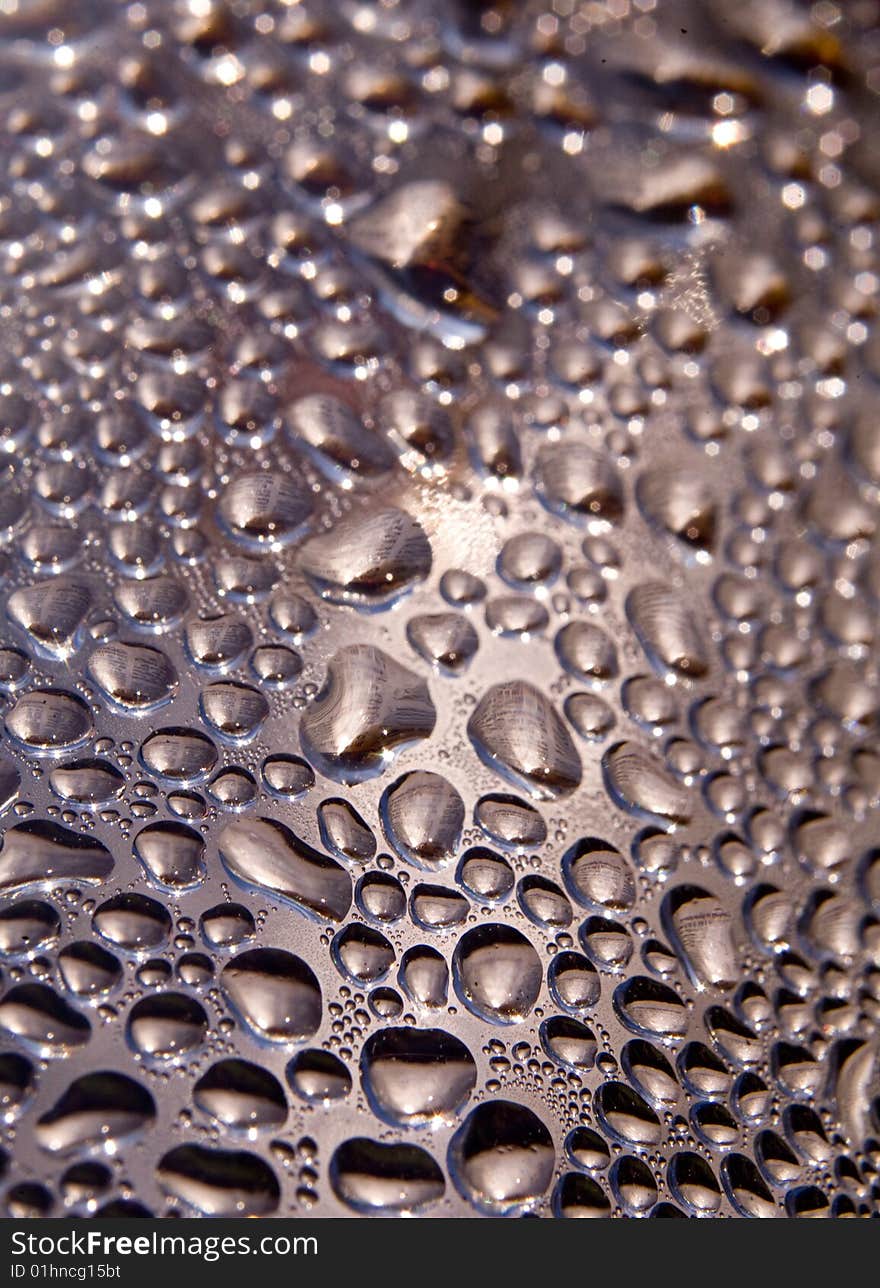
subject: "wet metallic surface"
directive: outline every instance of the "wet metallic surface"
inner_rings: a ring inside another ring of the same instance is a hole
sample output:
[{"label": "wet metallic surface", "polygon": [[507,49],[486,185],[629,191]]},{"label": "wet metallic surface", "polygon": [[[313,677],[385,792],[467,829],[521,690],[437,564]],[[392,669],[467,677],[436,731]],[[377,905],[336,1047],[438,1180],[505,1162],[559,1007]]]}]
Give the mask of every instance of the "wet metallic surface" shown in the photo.
[{"label": "wet metallic surface", "polygon": [[4,1213],[571,1215],[870,1215],[877,1201],[880,872],[877,627],[880,596],[877,269],[878,4],[644,0],[543,4],[96,2],[19,1],[0,6],[0,439],[1,457],[0,1066]]}]

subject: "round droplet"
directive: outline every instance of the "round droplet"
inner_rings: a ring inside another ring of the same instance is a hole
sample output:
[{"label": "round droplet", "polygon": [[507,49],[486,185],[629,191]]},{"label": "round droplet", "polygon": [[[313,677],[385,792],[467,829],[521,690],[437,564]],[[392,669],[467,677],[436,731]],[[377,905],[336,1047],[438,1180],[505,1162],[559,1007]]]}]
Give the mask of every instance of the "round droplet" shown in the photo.
[{"label": "round droplet", "polygon": [[288,1082],[294,1092],[307,1102],[328,1104],[345,1098],[351,1090],[352,1080],[348,1069],[341,1059],[331,1052],[318,1049],[308,1049],[297,1054],[288,1064],[286,1074]]},{"label": "round droplet", "polygon": [[157,1168],[157,1181],[164,1192],[207,1216],[224,1217],[265,1216],[277,1210],[280,1199],[280,1188],[275,1174],[265,1161],[255,1154],[242,1151],[221,1150],[194,1144],[176,1146],[162,1157]]},{"label": "round droplet", "polygon": [[82,699],[62,689],[36,689],[21,695],[6,714],[6,729],[10,737],[33,755],[55,756],[81,745],[87,740],[92,730],[92,719],[90,711]]},{"label": "round droplet", "polygon": [[205,847],[204,840],[197,832],[183,824],[172,822],[160,822],[149,825],[140,831],[135,839],[134,852],[150,876],[160,885],[174,889],[192,888],[203,880],[206,871],[203,858]]},{"label": "round droplet", "polygon": [[345,1142],[336,1149],[330,1161],[330,1182],[336,1195],[352,1209],[366,1213],[382,1211],[399,1212],[416,1211],[441,1198],[446,1188],[441,1168],[426,1150],[411,1144],[388,1144],[356,1137]]},{"label": "round droplet", "polygon": [[456,990],[462,1001],[474,1014],[493,1023],[511,1024],[520,1022],[530,1013],[539,996],[542,980],[542,970],[538,954],[527,938],[512,927],[499,924],[481,926],[467,932],[457,944],[453,959]]},{"label": "round droplet", "polygon": [[228,1058],[216,1062],[199,1079],[193,1089],[193,1102],[197,1107],[228,1128],[247,1130],[258,1128],[280,1128],[287,1118],[287,1106],[282,1086],[270,1072],[260,1066],[238,1058]]},{"label": "round droplet", "polygon": [[570,736],[555,709],[543,693],[525,681],[512,681],[495,685],[485,692],[468,722],[468,733],[475,748],[484,762],[539,798],[553,798],[571,794],[581,781],[581,763]]},{"label": "round droplet", "polygon": [[364,1089],[371,1107],[380,1117],[404,1127],[430,1125],[453,1121],[469,1097],[476,1083],[476,1066],[472,1056],[462,1042],[438,1029],[387,1028],[371,1036],[364,1045],[361,1061],[361,1073]]},{"label": "round droplet", "polygon": [[381,804],[382,822],[389,840],[401,856],[417,866],[432,870],[439,868],[451,859],[458,845],[465,819],[464,803],[456,789],[441,775],[426,771],[415,771],[404,776],[385,791]]},{"label": "round droplet", "polygon": [[105,939],[119,948],[135,953],[155,948],[167,941],[171,928],[171,918],[164,906],[153,899],[135,892],[114,896],[102,903],[96,910],[92,919],[95,930]]},{"label": "round droplet", "polygon": [[310,1037],[319,1027],[322,1016],[322,1000],[320,987],[314,973],[303,960],[284,950],[272,948],[256,948],[237,955],[224,967],[220,978],[223,989],[231,1004],[258,1037],[274,1043],[287,1043]]},{"label": "round droplet", "polygon": [[506,1215],[526,1211],[540,1201],[552,1179],[555,1163],[555,1153],[550,1132],[534,1112],[524,1106],[503,1100],[491,1100],[483,1103],[472,1111],[452,1140],[449,1150],[449,1165],[455,1183],[465,1198],[478,1209],[490,1215]]},{"label": "round droplet", "polygon": [[174,1060],[199,1048],[207,1037],[208,1019],[203,1007],[194,999],[184,994],[166,993],[144,998],[133,1006],[128,1019],[128,1034],[133,1047],[141,1054],[157,1061]]}]

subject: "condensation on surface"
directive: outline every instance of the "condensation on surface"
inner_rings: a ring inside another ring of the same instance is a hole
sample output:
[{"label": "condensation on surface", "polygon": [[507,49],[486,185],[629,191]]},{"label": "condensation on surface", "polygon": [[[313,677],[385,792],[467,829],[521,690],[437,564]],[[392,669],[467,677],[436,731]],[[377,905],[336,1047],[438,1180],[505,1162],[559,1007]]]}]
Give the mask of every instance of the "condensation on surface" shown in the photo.
[{"label": "condensation on surface", "polygon": [[18,0],[0,14],[0,575],[2,582],[0,809],[0,1207],[4,1214],[724,1216],[872,1215],[879,1158],[880,869],[877,625],[880,600],[877,276],[880,13],[876,1],[441,3]]}]

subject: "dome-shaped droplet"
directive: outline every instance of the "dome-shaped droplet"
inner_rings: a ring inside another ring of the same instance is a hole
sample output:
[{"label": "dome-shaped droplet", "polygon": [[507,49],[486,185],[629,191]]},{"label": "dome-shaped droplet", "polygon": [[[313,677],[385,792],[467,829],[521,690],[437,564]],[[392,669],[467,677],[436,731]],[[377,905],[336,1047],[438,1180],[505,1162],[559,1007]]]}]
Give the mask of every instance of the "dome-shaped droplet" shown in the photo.
[{"label": "dome-shaped droplet", "polygon": [[384,1143],[364,1138],[355,1138],[346,1141],[335,1150],[330,1162],[330,1182],[335,1193],[348,1206],[363,1213],[416,1211],[442,1197],[445,1187],[443,1172],[432,1156],[420,1146],[406,1143]]},{"label": "dome-shaped droplet", "polygon": [[99,840],[46,820],[31,820],[12,825],[6,830],[0,855],[0,892],[9,893],[31,887],[74,881],[97,885],[105,881],[113,870],[114,862],[110,852]]},{"label": "dome-shaped droplet", "polygon": [[569,892],[582,905],[618,912],[628,911],[635,901],[636,894],[634,874],[628,862],[616,848],[598,838],[582,838],[563,856],[563,872]]},{"label": "dome-shaped droplet", "polygon": [[341,922],[351,906],[351,878],[341,865],[304,842],[284,824],[271,818],[238,818],[228,823],[220,834],[218,843],[221,859],[231,874],[246,883],[264,888],[284,897],[315,916]]},{"label": "dome-shaped droplet", "polygon": [[546,825],[541,815],[535,807],[515,796],[493,793],[479,798],[474,810],[474,821],[492,841],[506,848],[517,849],[532,849],[540,847],[546,839],[547,833]]},{"label": "dome-shaped droplet", "polygon": [[381,805],[382,820],[388,839],[400,855],[417,866],[432,870],[442,866],[452,858],[460,838],[465,819],[465,806],[458,791],[441,775],[428,771],[415,771],[405,775],[387,789],[383,795]]},{"label": "dome-shaped droplet", "polygon": [[284,950],[273,948],[255,948],[239,954],[224,967],[220,978],[223,989],[231,1004],[258,1037],[274,1043],[287,1043],[311,1036],[319,1027],[322,1016],[322,1000],[320,987],[314,973],[302,959]]},{"label": "dome-shaped droplet", "polygon": [[301,533],[312,509],[311,494],[304,481],[294,475],[272,472],[249,473],[238,476],[224,489],[219,506],[220,518],[234,539],[246,545],[275,548],[288,544]]},{"label": "dome-shaped droplet", "polygon": [[571,794],[581,780],[581,763],[571,738],[554,707],[542,692],[527,682],[519,680],[494,685],[484,693],[468,723],[468,732],[474,746],[484,761],[539,798],[552,798]]},{"label": "dome-shaped droplet", "polygon": [[493,1215],[510,1214],[527,1210],[541,1200],[551,1181],[555,1164],[555,1153],[551,1136],[543,1122],[527,1107],[505,1100],[489,1100],[473,1109],[449,1145],[449,1164],[454,1181],[463,1194],[477,1209]]},{"label": "dome-shaped droplet", "polygon": [[111,897],[99,905],[92,918],[94,929],[109,942],[124,950],[135,953],[158,947],[166,941],[171,929],[171,918],[166,908],[156,900],[138,893],[125,893]]},{"label": "dome-shaped droplet", "polygon": [[437,717],[426,683],[379,649],[369,645],[351,645],[337,652],[328,664],[326,684],[301,719],[299,732],[307,759],[328,776],[349,784],[383,773],[394,751],[431,735]]},{"label": "dome-shaped droplet", "polygon": [[609,788],[621,805],[633,813],[678,822],[687,822],[693,808],[688,794],[647,749],[634,742],[620,742],[603,756],[603,767]]},{"label": "dome-shaped droplet", "polygon": [[201,1004],[185,994],[165,993],[146,997],[135,1003],[128,1017],[128,1034],[132,1046],[141,1054],[157,1061],[174,1060],[199,1048],[207,1036],[208,1018]]},{"label": "dome-shaped droplet", "polygon": [[432,562],[431,545],[421,526],[404,511],[388,508],[350,517],[338,523],[332,531],[311,538],[301,549],[300,566],[317,591],[334,602],[369,608],[386,605],[428,575]]},{"label": "dome-shaped droplet", "polygon": [[286,1121],[287,1109],[283,1088],[273,1074],[260,1066],[238,1058],[226,1058],[216,1062],[200,1077],[193,1089],[193,1103],[225,1127],[235,1129],[278,1128]]},{"label": "dome-shaped droplet", "polygon": [[510,1024],[519,1022],[530,1013],[538,998],[542,981],[542,970],[538,954],[528,939],[513,927],[498,924],[481,926],[469,931],[461,937],[455,949],[454,964],[456,990],[464,1003],[474,1014],[493,1023]]},{"label": "dome-shaped droplet", "polygon": [[694,678],[702,677],[709,669],[706,648],[697,625],[684,606],[680,594],[659,582],[649,582],[636,587],[629,595],[626,602],[627,613],[647,657],[662,672],[669,671]]},{"label": "dome-shaped droplet", "polygon": [[266,1162],[255,1154],[243,1151],[223,1150],[196,1144],[176,1146],[159,1160],[156,1174],[158,1183],[164,1192],[207,1216],[224,1217],[265,1216],[277,1210],[280,1199],[280,1188],[275,1174]]},{"label": "dome-shaped droplet", "polygon": [[36,1137],[43,1148],[54,1153],[62,1153],[92,1145],[105,1145],[128,1137],[151,1125],[156,1116],[155,1102],[150,1092],[138,1082],[124,1074],[111,1071],[88,1072],[74,1079],[53,1106],[38,1121],[35,1128]]},{"label": "dome-shaped droplet", "polygon": [[56,756],[83,744],[92,731],[92,716],[85,702],[74,694],[62,689],[35,689],[21,695],[6,714],[6,729],[9,736],[31,754],[46,756]]},{"label": "dome-shaped droplet", "polygon": [[0,1000],[0,1030],[18,1038],[44,1056],[66,1056],[73,1050],[86,1044],[91,1034],[91,1025],[84,1015],[72,1007],[49,986],[41,983],[29,982],[13,985]]},{"label": "dome-shaped droplet", "polygon": [[698,986],[723,990],[731,988],[740,977],[740,967],[733,941],[731,917],[718,898],[701,888],[693,886],[678,886],[666,896],[663,906],[663,914],[675,946],[678,950],[689,973]]},{"label": "dome-shaped droplet", "polygon": [[327,394],[308,394],[292,403],[285,414],[290,436],[309,456],[323,473],[332,481],[349,478],[373,478],[388,473],[394,466],[394,456],[390,447],[380,435],[367,429],[354,411],[338,398]]},{"label": "dome-shaped droplet", "polygon": [[429,1125],[453,1120],[468,1098],[476,1083],[476,1067],[472,1056],[462,1042],[438,1029],[388,1028],[372,1035],[365,1044],[361,1060],[362,1081],[371,1107],[381,1117],[403,1126]]},{"label": "dome-shaped droplet", "polygon": [[107,699],[122,709],[139,712],[152,711],[170,701],[178,685],[177,674],[166,654],[157,648],[119,641],[114,641],[96,649],[90,657],[88,667],[90,675]]},{"label": "dome-shaped droplet", "polygon": [[206,869],[203,858],[205,843],[202,837],[190,827],[178,822],[159,822],[150,824],[139,832],[134,843],[134,852],[150,876],[160,885],[175,889],[192,888],[204,879]]},{"label": "dome-shaped droplet", "polygon": [[611,522],[619,520],[623,511],[623,492],[620,479],[609,461],[583,444],[564,440],[547,446],[539,452],[537,463],[538,490],[542,500],[555,513],[576,522],[601,519]]}]

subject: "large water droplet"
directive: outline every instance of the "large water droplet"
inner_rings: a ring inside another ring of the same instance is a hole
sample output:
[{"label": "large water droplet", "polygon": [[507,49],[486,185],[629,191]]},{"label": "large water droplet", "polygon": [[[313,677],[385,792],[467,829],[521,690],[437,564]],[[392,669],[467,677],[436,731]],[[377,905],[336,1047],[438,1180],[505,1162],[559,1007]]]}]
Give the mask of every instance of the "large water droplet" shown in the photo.
[{"label": "large water droplet", "polygon": [[528,939],[512,927],[498,924],[480,926],[463,935],[455,948],[454,965],[456,990],[464,1004],[475,1014],[494,1023],[511,1024],[520,1022],[530,1013],[538,998],[542,981],[542,970],[538,954]]},{"label": "large water droplet", "polygon": [[326,682],[320,694],[304,714],[299,725],[304,754],[325,774],[346,783],[358,782],[384,772],[393,753],[414,742],[428,737],[434,728],[436,714],[426,683],[379,649],[368,645],[352,645],[337,652],[328,664]]},{"label": "large water droplet", "polygon": [[551,1136],[543,1122],[527,1107],[503,1099],[484,1102],[472,1111],[450,1144],[449,1157],[451,1171],[456,1184],[466,1198],[478,1209],[493,1215],[506,1215],[527,1210],[541,1199],[551,1181],[555,1164],[555,1153]]},{"label": "large water droplet", "polygon": [[237,955],[224,968],[221,974],[222,986],[232,1005],[258,1037],[274,1043],[287,1043],[311,1036],[319,1027],[322,1015],[322,1002],[320,986],[310,967],[301,959],[284,950],[273,948],[256,948]]},{"label": "large water droplet", "polygon": [[539,798],[552,798],[572,794],[581,778],[581,762],[569,735],[557,712],[545,695],[529,683],[519,680],[494,685],[484,693],[468,723],[468,733],[477,751],[487,764]]},{"label": "large water droplet", "polygon": [[374,1113],[402,1126],[432,1125],[452,1121],[468,1098],[476,1083],[476,1067],[472,1056],[462,1042],[438,1029],[417,1030],[406,1028],[389,1028],[371,1036],[364,1045],[361,1066],[364,1088]]},{"label": "large water droplet", "polygon": [[264,888],[291,901],[303,910],[323,919],[342,922],[352,904],[351,878],[339,863],[311,847],[281,822],[266,818],[241,818],[228,823],[220,833],[218,847],[222,861],[231,874],[246,883]]}]

